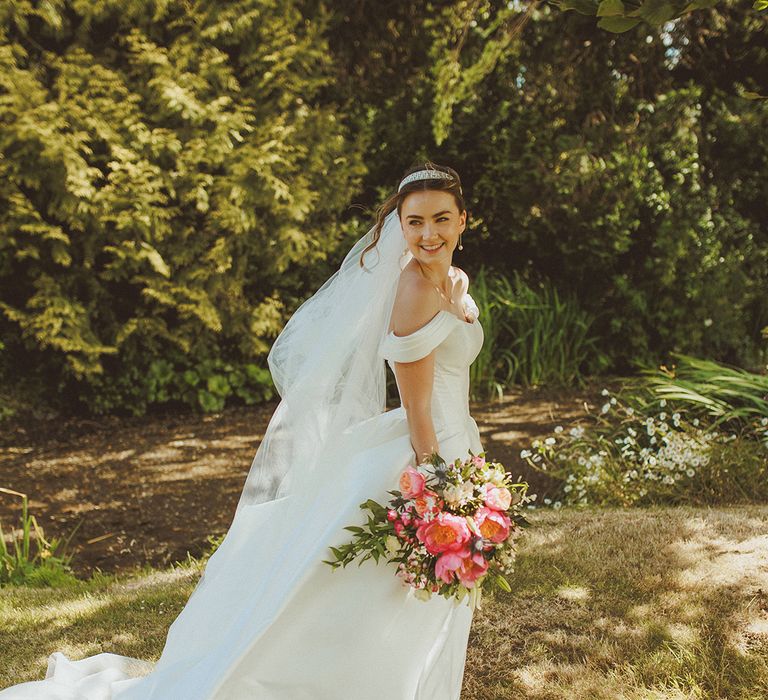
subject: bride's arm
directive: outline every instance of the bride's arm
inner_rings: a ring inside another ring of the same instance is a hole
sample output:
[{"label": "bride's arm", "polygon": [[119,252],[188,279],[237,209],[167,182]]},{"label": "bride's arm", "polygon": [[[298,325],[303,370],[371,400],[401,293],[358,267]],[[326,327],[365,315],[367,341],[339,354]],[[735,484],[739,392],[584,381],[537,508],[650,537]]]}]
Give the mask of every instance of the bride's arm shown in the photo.
[{"label": "bride's arm", "polygon": [[[421,462],[434,452],[440,452],[433,421],[431,407],[434,372],[434,350],[421,359],[410,362],[395,362],[394,367],[402,403],[406,413],[412,445],[417,464]],[[439,296],[435,296],[436,291],[426,280],[416,278],[409,280],[399,291],[392,311],[392,327],[396,336],[407,335],[417,330],[432,319],[439,311]]]}]

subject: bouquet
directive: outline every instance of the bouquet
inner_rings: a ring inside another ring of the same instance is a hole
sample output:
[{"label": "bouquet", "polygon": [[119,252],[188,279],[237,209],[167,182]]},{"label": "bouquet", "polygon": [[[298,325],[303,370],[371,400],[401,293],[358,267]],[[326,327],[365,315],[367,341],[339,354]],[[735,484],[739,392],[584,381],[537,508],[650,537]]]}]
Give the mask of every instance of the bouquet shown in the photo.
[{"label": "bouquet", "polygon": [[416,466],[408,465],[399,478],[399,490],[387,491],[394,496],[385,507],[370,498],[359,506],[370,513],[366,526],[349,525],[343,528],[353,533],[351,541],[339,547],[330,547],[335,559],[323,561],[334,568],[343,567],[362,555],[358,565],[371,557],[378,563],[380,556],[397,565],[396,574],[418,599],[428,601],[434,593],[460,602],[466,595],[471,609],[479,608],[483,589],[498,588],[511,592],[511,587],[504,575],[512,573],[515,557],[515,540],[527,522],[520,511],[526,500],[527,482],[514,483],[501,463],[485,461],[485,452],[475,455],[469,450],[470,456],[462,460],[457,458],[450,466],[435,452],[424,462]]}]

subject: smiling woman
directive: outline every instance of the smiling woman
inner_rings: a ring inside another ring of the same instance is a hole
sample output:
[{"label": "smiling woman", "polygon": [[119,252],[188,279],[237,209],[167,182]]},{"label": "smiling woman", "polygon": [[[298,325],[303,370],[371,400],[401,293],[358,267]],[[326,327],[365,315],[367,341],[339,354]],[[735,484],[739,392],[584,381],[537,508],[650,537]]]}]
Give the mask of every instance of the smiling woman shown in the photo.
[{"label": "smiling woman", "polygon": [[[364,524],[359,504],[369,498],[381,503],[413,457],[434,448],[446,463],[484,452],[479,430],[469,411],[469,367],[481,350],[484,336],[480,321],[464,322],[457,312],[464,302],[464,277],[451,267],[451,256],[467,219],[457,175],[431,167],[408,174],[374,226],[354,244],[337,271],[297,309],[271,347],[267,362],[281,399],[260,442],[228,532],[207,563],[185,606],[171,623],[159,660],[143,660],[108,651],[72,661],[61,652],[50,653],[46,678],[0,690],[1,700],[168,700],[239,700],[250,696],[274,700],[351,700],[383,697],[416,700],[459,700],[473,609],[437,595],[421,599],[395,575],[373,564],[336,572],[324,564],[329,552],[346,542],[348,523]],[[386,411],[386,361],[396,374],[403,405]],[[359,264],[374,242],[370,265]],[[393,315],[396,335],[385,332]],[[405,227],[398,216],[400,212],[411,217]]]},{"label": "smiling woman", "polygon": [[[410,336],[434,321],[441,312],[448,312],[462,321],[466,320],[461,301],[467,293],[468,279],[462,271],[452,266],[452,256],[466,227],[467,216],[459,176],[453,169],[429,162],[412,169],[404,176],[389,206],[398,210],[404,242],[404,255],[410,252],[411,258],[403,269],[399,280],[388,330],[398,337]],[[417,462],[439,448],[432,413],[435,355],[434,350],[415,360],[394,362],[393,367],[402,401],[407,416],[414,455]]]}]

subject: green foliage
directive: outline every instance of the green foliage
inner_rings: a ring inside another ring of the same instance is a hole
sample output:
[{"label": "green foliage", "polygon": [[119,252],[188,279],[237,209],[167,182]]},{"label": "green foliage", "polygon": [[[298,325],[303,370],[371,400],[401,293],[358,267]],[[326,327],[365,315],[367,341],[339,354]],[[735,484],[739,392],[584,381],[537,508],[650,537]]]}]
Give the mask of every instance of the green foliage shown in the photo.
[{"label": "green foliage", "polygon": [[[337,92],[344,98],[359,136],[382,146],[372,159],[368,184],[372,192],[417,158],[426,157],[451,164],[462,174],[469,212],[464,248],[455,261],[474,279],[484,264],[492,277],[518,271],[530,280],[548,279],[595,319],[592,330],[614,373],[627,374],[637,361],[651,365],[665,361],[671,351],[684,352],[752,368],[766,364],[765,346],[758,331],[768,323],[768,203],[764,174],[768,169],[768,101],[749,97],[764,95],[768,63],[760,42],[765,20],[734,0],[725,0],[715,8],[686,15],[656,30],[645,23],[619,37],[595,29],[594,17],[537,4],[519,24],[516,9],[489,3],[451,3],[435,8],[389,5],[362,18],[340,6],[331,23],[338,66]],[[490,39],[513,29],[517,34],[490,66],[483,62]],[[376,60],[361,49],[376,42]]]},{"label": "green foliage", "polygon": [[768,448],[768,377],[736,368],[728,367],[723,364],[675,353],[677,364],[670,368],[643,368],[641,372],[643,385],[649,388],[656,400],[665,399],[669,404],[686,409],[692,413],[710,418],[713,427],[724,426],[746,431],[757,437],[761,437]]},{"label": "green foliage", "polygon": [[[497,274],[516,269],[530,279],[556,279],[559,293],[572,295],[595,320],[593,333],[601,338],[601,350],[611,358],[612,372],[624,373],[637,362],[655,364],[677,350],[754,368],[764,353],[758,332],[768,318],[768,241],[764,234],[768,220],[763,173],[768,169],[768,103],[729,95],[725,88],[738,77],[723,74],[723,66],[696,47],[696,27],[681,23],[667,37],[643,34],[620,40],[588,31],[585,18],[572,14],[565,29],[563,16],[542,12],[527,23],[522,34],[457,114],[442,156],[471,182],[470,220],[462,263],[467,270],[493,260]],[[743,18],[735,8],[709,28],[714,53],[730,53],[760,30],[756,22],[746,25],[742,35],[729,42],[724,26],[739,25]],[[479,52],[480,38],[470,32],[463,48],[469,58]],[[743,70],[745,85],[759,85],[758,69]],[[760,53],[744,50],[764,74],[768,66]],[[689,79],[675,79],[677,69],[684,60]],[[671,40],[675,54],[664,48]]]},{"label": "green foliage", "polygon": [[275,392],[269,370],[255,363],[234,364],[218,357],[197,359],[175,352],[169,352],[165,358],[153,359],[145,366],[140,359],[124,368],[117,368],[104,377],[94,380],[91,394],[84,396],[82,400],[87,401],[92,412],[98,414],[128,412],[134,415],[143,415],[149,406],[171,402],[176,402],[204,412],[220,411],[231,398],[248,405],[271,399]]},{"label": "green foliage", "polygon": [[59,538],[46,538],[43,530],[34,516],[29,514],[27,496],[18,492],[0,487],[1,493],[21,498],[22,510],[19,530],[11,529],[8,538],[0,525],[0,585],[56,586],[69,584],[73,577],[71,566],[72,555],[66,552],[72,538],[77,530],[78,524],[66,540]]},{"label": "green foliage", "polygon": [[600,17],[597,26],[610,32],[617,33],[625,32],[642,22],[655,28],[669,21],[695,11],[713,7],[718,4],[718,0],[636,0],[568,0],[552,0],[552,4],[564,11],[571,10],[587,15]]},{"label": "green foliage", "polygon": [[[46,373],[47,399],[77,397],[83,409],[102,411],[121,406],[138,413],[150,404],[174,399],[215,411],[231,397],[251,402],[264,394],[264,355],[303,289],[304,266],[323,263],[341,231],[332,220],[361,170],[358,151],[350,147],[334,104],[324,104],[315,97],[332,80],[322,15],[307,23],[293,2],[267,3],[245,0],[214,5],[158,4],[144,0],[90,4],[70,1],[43,6],[21,0],[0,3],[0,238],[0,332],[4,341],[5,367],[33,376]],[[169,377],[170,366],[181,373],[197,372],[198,378]]]},{"label": "green foliage", "polygon": [[604,368],[609,360],[599,349],[599,339],[590,332],[595,319],[580,308],[576,299],[562,296],[549,280],[531,284],[516,270],[509,276],[493,273],[483,266],[473,280],[471,293],[479,307],[484,333],[483,348],[470,369],[474,398],[488,398],[502,395],[504,389],[513,385],[583,385],[585,376]]}]

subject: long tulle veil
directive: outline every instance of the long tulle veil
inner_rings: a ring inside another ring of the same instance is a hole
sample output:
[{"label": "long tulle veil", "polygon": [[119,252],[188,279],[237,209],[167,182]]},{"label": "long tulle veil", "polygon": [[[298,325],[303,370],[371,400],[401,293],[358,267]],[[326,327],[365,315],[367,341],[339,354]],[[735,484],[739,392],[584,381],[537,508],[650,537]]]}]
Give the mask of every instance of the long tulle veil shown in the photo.
[{"label": "long tulle veil", "polygon": [[397,209],[386,216],[377,245],[366,252],[363,268],[359,263],[361,253],[373,240],[374,226],[351,247],[338,270],[310,297],[299,306],[276,339],[268,355],[268,365],[281,400],[272,417],[249,470],[237,509],[290,495],[310,486],[316,478],[332,478],[332,474],[317,474],[325,444],[349,426],[385,411],[386,370],[384,361],[377,353],[378,344],[388,325],[400,272],[412,256],[410,252],[403,253],[404,241]]}]

